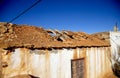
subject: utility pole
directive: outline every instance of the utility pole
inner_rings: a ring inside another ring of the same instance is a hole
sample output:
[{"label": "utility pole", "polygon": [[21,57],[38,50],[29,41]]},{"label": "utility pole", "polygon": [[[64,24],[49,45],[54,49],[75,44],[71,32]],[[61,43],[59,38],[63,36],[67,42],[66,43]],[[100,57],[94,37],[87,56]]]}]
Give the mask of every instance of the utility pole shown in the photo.
[{"label": "utility pole", "polygon": [[118,27],[117,22],[114,27],[114,32],[118,32]]}]

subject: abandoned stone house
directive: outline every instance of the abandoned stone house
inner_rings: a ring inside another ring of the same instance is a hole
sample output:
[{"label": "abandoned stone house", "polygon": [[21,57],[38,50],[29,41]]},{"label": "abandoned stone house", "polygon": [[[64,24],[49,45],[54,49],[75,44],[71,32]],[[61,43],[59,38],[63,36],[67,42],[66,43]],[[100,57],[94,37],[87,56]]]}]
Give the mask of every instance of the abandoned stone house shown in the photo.
[{"label": "abandoned stone house", "polygon": [[11,24],[1,23],[0,28],[0,51],[1,61],[0,63],[2,63],[0,67],[1,71],[0,72],[1,76],[5,78],[13,78],[18,75],[25,75],[23,74],[34,76],[38,78],[116,78],[113,73],[112,70],[111,63],[109,58],[110,48],[110,43],[104,40],[97,38],[92,35],[87,34],[83,32],[60,31],[56,30],[46,30],[42,28],[33,26],[19,25]]}]

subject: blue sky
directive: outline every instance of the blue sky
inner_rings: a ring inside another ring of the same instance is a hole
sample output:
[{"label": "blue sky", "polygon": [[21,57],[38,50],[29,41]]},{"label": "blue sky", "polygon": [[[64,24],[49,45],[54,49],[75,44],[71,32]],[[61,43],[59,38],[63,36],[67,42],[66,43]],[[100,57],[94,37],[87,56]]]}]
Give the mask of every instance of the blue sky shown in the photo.
[{"label": "blue sky", "polygon": [[[24,24],[36,26],[42,26],[43,28],[50,29],[66,30],[75,31],[80,31],[88,33],[94,33],[98,32],[111,31],[116,22],[118,23],[119,30],[120,28],[120,0],[41,0],[38,4],[31,9],[20,17],[11,23],[20,24]],[[18,15],[30,6],[38,0],[0,0],[0,22],[8,22]]]}]

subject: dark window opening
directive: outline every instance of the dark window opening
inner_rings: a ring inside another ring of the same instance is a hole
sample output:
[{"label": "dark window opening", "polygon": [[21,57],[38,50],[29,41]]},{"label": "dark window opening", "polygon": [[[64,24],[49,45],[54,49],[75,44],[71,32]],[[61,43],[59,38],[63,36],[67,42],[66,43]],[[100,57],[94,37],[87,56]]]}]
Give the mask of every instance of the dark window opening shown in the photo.
[{"label": "dark window opening", "polygon": [[72,35],[68,36],[72,39],[74,39]]},{"label": "dark window opening", "polygon": [[63,40],[59,38],[57,38],[57,40],[62,42]]}]

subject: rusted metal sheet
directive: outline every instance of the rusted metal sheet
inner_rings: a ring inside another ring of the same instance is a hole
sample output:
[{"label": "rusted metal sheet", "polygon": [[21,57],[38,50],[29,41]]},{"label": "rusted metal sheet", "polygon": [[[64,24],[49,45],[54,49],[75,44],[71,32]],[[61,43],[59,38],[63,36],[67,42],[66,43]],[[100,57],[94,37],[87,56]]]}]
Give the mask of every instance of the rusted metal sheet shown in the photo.
[{"label": "rusted metal sheet", "polygon": [[[4,61],[8,63],[8,66],[4,68],[3,69],[4,78],[12,77],[13,76],[23,74],[29,74],[37,77],[44,78],[72,78],[72,74],[71,61],[73,59],[77,59],[84,58],[84,76],[83,78],[110,78],[105,76],[109,75],[107,74],[112,74],[112,72],[109,60],[107,56],[107,52],[109,52],[108,48],[102,47],[101,48],[95,47],[97,48],[93,47],[95,48],[83,48],[65,49],[67,48],[59,49],[45,50],[35,49],[19,48],[14,49],[10,51],[8,50],[5,51],[9,53],[6,53],[4,52],[2,61],[4,62]],[[78,67],[78,69],[82,70],[83,69],[79,68],[79,64],[82,68],[83,64],[83,63],[79,62]],[[79,78],[81,76],[80,74]],[[113,78],[115,78],[114,76]]]}]

